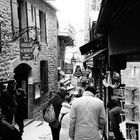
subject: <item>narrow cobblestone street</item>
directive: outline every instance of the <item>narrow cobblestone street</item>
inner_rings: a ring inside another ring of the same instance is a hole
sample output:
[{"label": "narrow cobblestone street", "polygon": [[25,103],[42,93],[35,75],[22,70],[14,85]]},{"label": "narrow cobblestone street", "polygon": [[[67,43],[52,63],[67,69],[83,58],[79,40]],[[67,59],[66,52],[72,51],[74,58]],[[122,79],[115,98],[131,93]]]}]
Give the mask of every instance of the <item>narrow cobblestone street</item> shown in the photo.
[{"label": "narrow cobblestone street", "polygon": [[22,135],[23,140],[52,140],[51,131],[49,126],[48,123],[40,121],[34,121],[30,123],[24,127],[24,131],[23,136]]}]

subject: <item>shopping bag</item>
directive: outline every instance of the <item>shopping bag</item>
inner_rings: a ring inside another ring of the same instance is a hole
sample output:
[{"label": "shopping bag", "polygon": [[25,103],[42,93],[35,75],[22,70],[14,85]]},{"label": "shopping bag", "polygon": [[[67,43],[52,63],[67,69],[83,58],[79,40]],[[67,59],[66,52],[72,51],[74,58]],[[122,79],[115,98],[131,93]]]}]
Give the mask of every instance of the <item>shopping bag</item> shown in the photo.
[{"label": "shopping bag", "polygon": [[49,123],[51,123],[55,121],[56,119],[54,108],[52,104],[48,106],[45,112],[44,116],[44,120]]}]

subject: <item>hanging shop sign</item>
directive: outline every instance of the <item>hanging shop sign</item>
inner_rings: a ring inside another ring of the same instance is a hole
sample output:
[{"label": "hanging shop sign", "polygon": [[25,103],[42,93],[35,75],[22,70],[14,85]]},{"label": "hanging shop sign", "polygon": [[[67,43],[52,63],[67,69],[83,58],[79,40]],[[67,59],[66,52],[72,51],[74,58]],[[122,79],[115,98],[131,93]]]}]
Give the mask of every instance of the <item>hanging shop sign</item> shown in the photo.
[{"label": "hanging shop sign", "polygon": [[69,63],[65,63],[65,74],[72,74],[73,72],[73,65]]},{"label": "hanging shop sign", "polygon": [[20,59],[22,60],[26,60],[26,61],[34,59],[33,58],[33,53],[32,44],[32,40],[28,40],[30,41],[26,40],[26,38],[21,38],[20,41]]}]

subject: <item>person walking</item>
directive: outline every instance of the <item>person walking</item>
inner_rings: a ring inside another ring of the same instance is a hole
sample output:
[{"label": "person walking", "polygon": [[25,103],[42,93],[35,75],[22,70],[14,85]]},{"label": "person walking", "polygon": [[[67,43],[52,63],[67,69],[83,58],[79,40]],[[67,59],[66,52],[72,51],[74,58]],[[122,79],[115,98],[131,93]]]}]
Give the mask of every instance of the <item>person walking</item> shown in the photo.
[{"label": "person walking", "polygon": [[50,129],[51,127],[52,136],[53,140],[59,140],[59,134],[61,126],[57,124],[60,124],[58,123],[59,121],[59,115],[62,105],[63,101],[64,103],[64,98],[67,94],[67,89],[64,87],[60,87],[56,95],[50,99],[46,107],[45,108],[44,110],[43,108],[43,117],[48,106],[52,104],[53,105],[56,119],[57,120],[51,123],[49,123]]},{"label": "person walking", "polygon": [[0,118],[0,140],[22,140],[22,138],[18,130],[16,129],[18,128],[16,128],[12,125],[6,121],[2,118]]},{"label": "person walking", "polygon": [[106,115],[103,101],[93,96],[96,94],[96,93],[94,88],[89,86],[88,86],[83,93],[83,96],[79,98],[78,98],[72,102],[72,106],[70,114],[70,122],[69,135],[71,140],[101,140],[101,137],[98,131],[103,129],[106,123]]},{"label": "person walking", "polygon": [[81,87],[79,87],[77,91],[78,93],[74,96],[77,98],[81,97],[84,91],[85,90]]},{"label": "person walking", "polygon": [[7,89],[2,91],[1,96],[1,104],[0,102],[2,114],[4,115],[5,119],[8,123],[12,124],[13,120],[13,116],[14,116],[17,104],[15,100],[16,85],[16,81],[9,81],[8,84]]},{"label": "person walking", "polygon": [[60,134],[59,139],[62,140],[69,140],[69,129],[70,115],[71,105],[69,103],[71,100],[71,96],[67,96],[69,95],[65,96],[65,100],[62,104],[62,106],[59,117],[59,120],[61,124]]},{"label": "person walking", "polygon": [[124,112],[120,106],[119,107],[119,103],[117,99],[113,99],[109,101],[107,105],[107,106],[109,109],[109,118],[111,126],[111,130],[113,131],[115,138],[115,140],[125,140],[123,137],[122,132],[121,134],[119,125],[121,122],[121,115],[119,114],[124,114]]},{"label": "person walking", "polygon": [[17,124],[19,128],[19,130],[21,134],[22,136],[22,134],[24,130],[23,131],[24,127],[24,118],[26,114],[27,104],[27,98],[25,92],[22,88],[18,88],[16,92],[15,97],[17,104],[15,116],[15,121]]}]

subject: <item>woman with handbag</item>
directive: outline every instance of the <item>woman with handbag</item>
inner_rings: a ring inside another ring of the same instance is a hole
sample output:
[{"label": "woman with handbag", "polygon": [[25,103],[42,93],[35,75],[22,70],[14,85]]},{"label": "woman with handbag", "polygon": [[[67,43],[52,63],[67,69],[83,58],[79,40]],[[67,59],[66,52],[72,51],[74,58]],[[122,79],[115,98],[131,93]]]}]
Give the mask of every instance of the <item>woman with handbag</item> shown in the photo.
[{"label": "woman with handbag", "polygon": [[64,87],[60,87],[60,88],[57,93],[54,97],[50,99],[45,110],[42,112],[44,112],[43,114],[44,116],[45,112],[50,105],[52,104],[54,109],[55,115],[55,121],[54,121],[50,123],[49,122],[50,129],[51,127],[52,136],[53,140],[59,140],[59,134],[61,126],[59,120],[59,115],[62,105],[62,104],[64,101],[64,99],[67,94],[67,89]]}]

